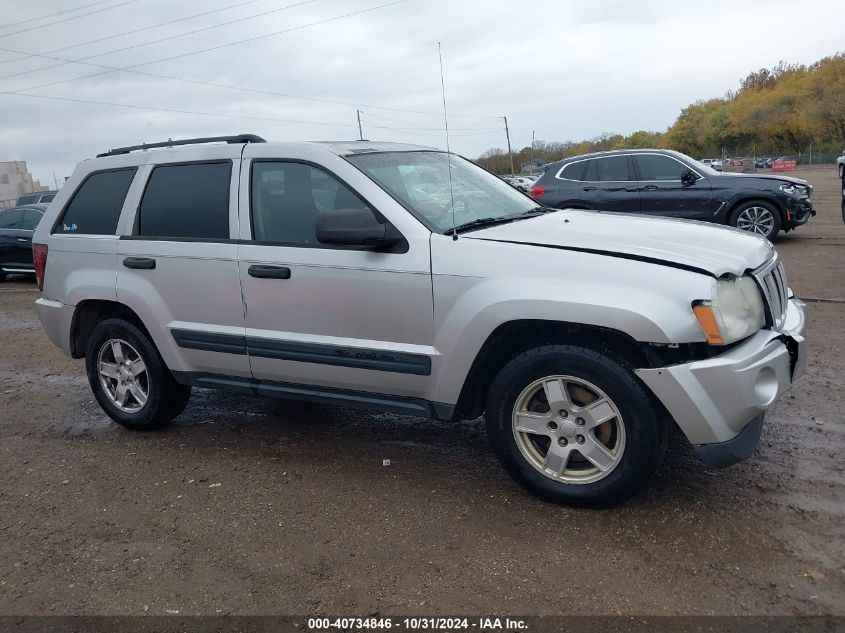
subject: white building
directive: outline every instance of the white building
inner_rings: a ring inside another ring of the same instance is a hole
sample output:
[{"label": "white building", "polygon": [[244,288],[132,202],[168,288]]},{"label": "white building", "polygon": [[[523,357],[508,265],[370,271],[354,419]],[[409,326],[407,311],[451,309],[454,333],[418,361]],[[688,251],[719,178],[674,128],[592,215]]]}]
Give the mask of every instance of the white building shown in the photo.
[{"label": "white building", "polygon": [[7,162],[0,162],[0,207],[7,206],[13,206],[18,198],[22,194],[48,190],[48,187],[42,186],[38,180],[34,180],[32,176],[28,171],[25,161],[9,161]]}]

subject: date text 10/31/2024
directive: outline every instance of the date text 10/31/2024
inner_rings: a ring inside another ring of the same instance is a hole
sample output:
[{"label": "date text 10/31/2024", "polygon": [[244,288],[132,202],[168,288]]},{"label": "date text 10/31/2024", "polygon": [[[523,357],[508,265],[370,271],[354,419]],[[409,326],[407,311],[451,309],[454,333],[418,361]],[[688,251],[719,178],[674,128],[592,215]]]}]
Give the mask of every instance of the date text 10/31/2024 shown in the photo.
[{"label": "date text 10/31/2024", "polygon": [[407,617],[399,619],[395,619],[388,617],[372,617],[366,618],[356,617],[320,618],[308,618],[307,625],[308,630],[388,630],[392,629],[403,630],[431,630],[446,631],[467,630],[490,631],[517,631],[529,628],[524,620],[507,618],[489,617],[466,618],[462,617]]}]

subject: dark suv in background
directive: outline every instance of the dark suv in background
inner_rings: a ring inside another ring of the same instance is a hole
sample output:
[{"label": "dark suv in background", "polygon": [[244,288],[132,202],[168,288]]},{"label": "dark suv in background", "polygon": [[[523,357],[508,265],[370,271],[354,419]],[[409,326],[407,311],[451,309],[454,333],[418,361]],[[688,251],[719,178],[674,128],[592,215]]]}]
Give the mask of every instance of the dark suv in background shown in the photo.
[{"label": "dark suv in background", "polygon": [[530,195],[545,206],[557,208],[577,208],[699,220],[729,225],[773,239],[780,230],[788,231],[807,222],[815,212],[810,201],[812,187],[804,180],[780,175],[728,173],[719,172],[681,153],[669,150],[641,149],[602,152],[571,157],[548,165],[543,175],[529,191]]}]

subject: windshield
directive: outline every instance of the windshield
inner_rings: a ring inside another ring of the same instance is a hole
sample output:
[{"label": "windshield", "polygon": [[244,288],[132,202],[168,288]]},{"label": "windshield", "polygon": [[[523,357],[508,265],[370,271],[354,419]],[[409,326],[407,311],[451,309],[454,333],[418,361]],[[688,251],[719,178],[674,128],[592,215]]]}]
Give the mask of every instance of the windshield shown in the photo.
[{"label": "windshield", "polygon": [[[537,208],[537,203],[507,183],[469,161],[458,156],[434,151],[392,152],[359,154],[345,157],[353,164],[376,182],[402,204],[439,232],[444,233],[452,229],[454,211],[454,225],[459,227],[477,220],[496,220],[521,216]],[[451,162],[451,187],[449,164]]]}]

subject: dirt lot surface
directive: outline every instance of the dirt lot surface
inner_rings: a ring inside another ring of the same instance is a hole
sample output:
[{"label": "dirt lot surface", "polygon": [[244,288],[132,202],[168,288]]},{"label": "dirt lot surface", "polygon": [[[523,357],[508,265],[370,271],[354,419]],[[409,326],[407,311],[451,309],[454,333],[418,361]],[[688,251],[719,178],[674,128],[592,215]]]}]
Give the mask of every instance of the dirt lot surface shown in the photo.
[{"label": "dirt lot surface", "polygon": [[200,391],[174,426],[158,434],[135,434],[109,422],[89,392],[82,361],[68,359],[48,342],[33,310],[36,293],[30,280],[10,280],[0,286],[0,614],[371,614],[517,613],[522,614],[845,614],[845,400],[845,234],[833,168],[801,172],[816,186],[817,218],[777,242],[795,293],[808,300],[810,352],[807,376],[771,409],[757,455],[728,470],[707,470],[680,441],[674,441],[649,492],[620,507],[604,511],[576,510],[540,502],[512,483],[489,452],[481,420],[454,424]]}]

